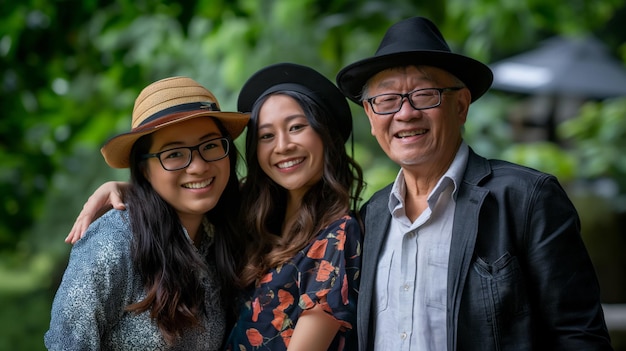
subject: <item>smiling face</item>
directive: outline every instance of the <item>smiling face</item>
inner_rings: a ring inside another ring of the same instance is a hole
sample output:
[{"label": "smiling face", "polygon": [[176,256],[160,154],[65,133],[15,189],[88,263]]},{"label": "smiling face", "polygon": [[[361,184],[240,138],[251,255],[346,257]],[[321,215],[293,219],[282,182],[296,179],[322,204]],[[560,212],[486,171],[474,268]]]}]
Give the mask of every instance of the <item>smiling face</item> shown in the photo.
[{"label": "smiling face", "polygon": [[[227,185],[230,173],[229,156],[217,161],[207,162],[202,159],[197,151],[193,151],[191,164],[184,169],[173,171],[166,171],[161,165],[158,158],[150,158],[146,160],[147,164],[145,175],[156,192],[177,211],[182,223],[188,228],[184,223],[196,223],[207,212],[214,208]],[[178,123],[159,130],[152,134],[152,142],[149,152],[155,153],[174,148],[194,146],[211,139],[223,136],[214,121],[210,118],[201,117]]]},{"label": "smiling face", "polygon": [[292,98],[285,95],[276,94],[269,97],[263,104],[259,112],[258,123],[258,138],[257,159],[262,170],[276,183],[289,191],[291,195],[300,198],[316,183],[322,178],[324,165],[324,149],[322,140],[309,123],[300,105]]},{"label": "smiling face", "polygon": [[[388,115],[378,115],[373,112],[369,103],[364,101],[363,105],[371,125],[371,132],[387,155],[404,169],[425,172],[438,172],[447,168],[452,161],[461,142],[461,133],[471,98],[468,88],[455,91],[447,91],[442,93],[440,106],[424,110],[416,110],[405,100],[399,112]],[[405,68],[391,69],[380,72],[370,79],[367,85],[367,97],[385,93],[407,93],[417,89],[457,87],[461,84],[455,77],[440,69],[428,66],[410,66]]]}]

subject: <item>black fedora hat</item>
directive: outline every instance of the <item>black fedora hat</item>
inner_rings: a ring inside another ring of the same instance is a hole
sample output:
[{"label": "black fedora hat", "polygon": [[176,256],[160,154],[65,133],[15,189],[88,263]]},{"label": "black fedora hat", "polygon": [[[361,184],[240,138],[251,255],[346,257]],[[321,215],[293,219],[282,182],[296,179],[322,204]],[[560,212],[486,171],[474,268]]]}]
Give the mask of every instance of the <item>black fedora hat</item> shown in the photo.
[{"label": "black fedora hat", "polygon": [[362,90],[368,79],[383,70],[393,67],[411,65],[425,65],[437,67],[449,72],[461,80],[471,92],[472,102],[476,100],[488,90],[493,80],[493,74],[488,66],[469,57],[453,53],[437,27],[428,19],[421,17],[412,17],[392,25],[387,31],[383,38],[379,47],[373,57],[361,60],[344,67],[337,75],[336,80],[339,88],[350,99],[359,105]]},{"label": "black fedora hat", "polygon": [[265,67],[258,71],[249,78],[242,88],[239,95],[237,105],[239,111],[251,112],[254,103],[260,98],[274,92],[283,91],[296,91],[309,97],[325,108],[335,119],[330,123],[335,123],[344,141],[348,139],[352,131],[352,117],[348,102],[340,90],[327,78],[315,70],[309,67],[292,63],[279,63]]}]

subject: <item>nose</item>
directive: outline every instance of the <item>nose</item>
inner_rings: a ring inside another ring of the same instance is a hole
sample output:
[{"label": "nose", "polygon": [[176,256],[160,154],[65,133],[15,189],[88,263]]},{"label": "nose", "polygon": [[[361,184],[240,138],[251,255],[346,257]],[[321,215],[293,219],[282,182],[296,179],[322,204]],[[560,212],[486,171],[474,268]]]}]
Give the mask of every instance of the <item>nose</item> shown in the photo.
[{"label": "nose", "polygon": [[421,111],[414,109],[408,100],[408,97],[403,97],[401,103],[400,109],[399,111],[395,113],[393,118],[397,120],[401,120],[405,121],[410,120],[416,117]]},{"label": "nose", "polygon": [[200,155],[199,150],[193,150],[191,153],[191,161],[189,165],[185,170],[189,173],[195,174],[200,173],[204,173],[209,166],[210,162],[205,161]]},{"label": "nose", "polygon": [[280,133],[280,134],[276,136],[276,142],[275,151],[278,153],[284,153],[290,150],[292,145],[289,135],[286,133]]}]

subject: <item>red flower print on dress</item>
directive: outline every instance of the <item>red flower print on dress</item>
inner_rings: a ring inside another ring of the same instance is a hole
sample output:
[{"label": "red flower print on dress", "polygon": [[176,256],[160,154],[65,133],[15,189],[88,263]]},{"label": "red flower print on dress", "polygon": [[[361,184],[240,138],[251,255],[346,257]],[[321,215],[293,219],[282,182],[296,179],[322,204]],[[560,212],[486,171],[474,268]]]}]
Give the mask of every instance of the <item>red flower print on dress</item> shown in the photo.
[{"label": "red flower print on dress", "polygon": [[[280,289],[278,292],[278,296],[279,304],[273,311],[274,318],[271,322],[275,329],[280,331],[286,328],[285,323],[289,324],[291,321],[288,317],[284,312],[289,306],[293,305],[294,301],[294,297],[286,290]],[[287,320],[284,319],[287,318]]]},{"label": "red flower print on dress", "polygon": [[318,291],[314,294],[321,300],[323,300],[324,297],[327,296],[331,289],[323,289]]},{"label": "red flower print on dress", "polygon": [[346,240],[345,227],[345,222],[340,225],[341,230],[338,230],[336,234],[336,238],[338,241],[336,245],[337,250],[342,251],[344,250]]},{"label": "red flower print on dress", "polygon": [[256,347],[261,346],[263,343],[263,337],[258,330],[254,328],[249,328],[251,329],[246,330],[246,335],[251,346]]},{"label": "red flower print on dress", "polygon": [[258,317],[262,309],[260,303],[260,302],[258,297],[252,301],[252,307],[253,311],[252,316],[252,320],[253,322],[257,322],[258,321]]},{"label": "red flower print on dress", "polygon": [[324,260],[322,260],[319,267],[316,278],[316,281],[321,282],[327,281],[330,277],[330,273],[334,271],[335,267],[328,261]]},{"label": "red flower print on dress", "polygon": [[347,275],[344,275],[343,280],[343,282],[341,288],[342,303],[345,305],[348,304],[349,300],[349,287],[348,282]]},{"label": "red flower print on dress", "polygon": [[321,259],[324,257],[326,250],[328,242],[327,238],[322,240],[318,240],[313,243],[307,253],[307,257],[311,258],[312,259]]},{"label": "red flower print on dress", "polygon": [[280,304],[275,308],[282,311],[283,311],[288,308],[288,307],[294,303],[294,298],[288,291],[281,289],[278,292],[278,297]]},{"label": "red flower print on dress", "polygon": [[285,345],[288,349],[289,345],[289,343],[293,333],[293,329],[288,329],[280,333],[281,336]]},{"label": "red flower print on dress", "polygon": [[356,322],[355,305],[360,273],[361,253],[362,249],[361,242],[362,238],[358,221],[349,216],[337,220],[321,231],[293,259],[270,269],[256,281],[255,288],[242,305],[240,317],[227,344],[231,351],[254,351],[285,350],[290,346],[296,324],[302,316],[303,312],[315,308],[318,304],[323,312],[340,322],[340,332],[335,336],[329,351],[345,351],[346,345],[344,333],[353,328]]},{"label": "red flower print on dress", "polygon": [[274,309],[273,312],[274,318],[271,322],[271,323],[276,330],[280,331],[284,329],[285,319],[286,315],[282,310]]},{"label": "red flower print on dress", "polygon": [[311,308],[314,306],[314,302],[312,300],[307,294],[304,294],[300,296],[299,302],[299,306],[302,310],[306,310]]},{"label": "red flower print on dress", "polygon": [[273,277],[273,273],[271,272],[269,273],[268,273],[259,281],[258,285],[272,281]]}]

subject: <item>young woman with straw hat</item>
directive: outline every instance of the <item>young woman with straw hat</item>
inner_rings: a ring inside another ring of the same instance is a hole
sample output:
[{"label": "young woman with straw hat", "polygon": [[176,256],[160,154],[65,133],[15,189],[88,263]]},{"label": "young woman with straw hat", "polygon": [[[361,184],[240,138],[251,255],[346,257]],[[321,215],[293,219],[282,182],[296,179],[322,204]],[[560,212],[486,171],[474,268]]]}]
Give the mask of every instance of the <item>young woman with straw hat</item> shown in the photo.
[{"label": "young woman with straw hat", "polygon": [[53,303],[50,327],[44,338],[46,347],[52,350],[143,349],[218,350],[222,344],[228,322],[225,307],[231,305],[230,299],[237,284],[237,264],[234,258],[239,256],[238,244],[245,240],[235,218],[239,207],[239,188],[236,173],[237,151],[232,141],[242,132],[249,118],[248,114],[220,111],[218,101],[212,93],[191,79],[184,77],[173,77],[157,81],[144,89],[135,101],[130,131],[111,138],[101,150],[107,164],[115,168],[130,168],[130,184],[125,194],[128,211],[111,210],[90,225],[83,238],[72,249],[68,266]]}]

